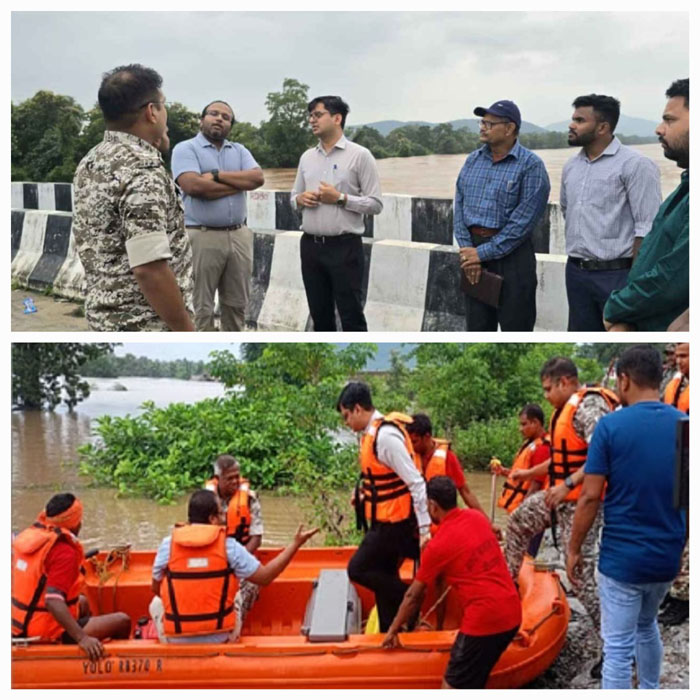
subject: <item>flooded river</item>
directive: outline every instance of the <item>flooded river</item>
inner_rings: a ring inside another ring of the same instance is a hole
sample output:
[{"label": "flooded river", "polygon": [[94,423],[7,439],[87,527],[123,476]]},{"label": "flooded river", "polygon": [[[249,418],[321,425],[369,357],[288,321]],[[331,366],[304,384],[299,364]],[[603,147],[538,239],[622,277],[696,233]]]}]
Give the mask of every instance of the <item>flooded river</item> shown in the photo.
[{"label": "flooded river", "polygon": [[[440,155],[436,155],[381,159],[377,161],[383,194],[403,194],[417,196],[441,198],[453,198],[456,179],[466,158],[466,154],[450,155]],[[661,146],[656,143],[631,146],[653,160],[659,167],[661,174],[661,182],[663,198],[671,193],[679,184],[681,171],[674,162],[664,158]],[[562,149],[546,149],[533,151],[543,159],[550,178],[551,186],[550,201],[558,203],[562,167],[577,152],[579,148],[564,148]],[[270,169],[265,171],[265,189],[292,190],[296,169]]]},{"label": "flooded river", "polygon": [[[77,473],[77,447],[91,438],[91,421],[99,415],[108,414],[116,416],[135,415],[144,400],[152,400],[160,407],[177,401],[192,403],[205,398],[224,395],[224,387],[220,383],[194,382],[172,379],[128,378],[116,379],[89,379],[93,387],[90,398],[78,405],[78,410],[73,413],[60,409],[54,412],[12,412],[12,478],[11,525],[14,532],[23,529],[33,520],[54,493],[62,491],[75,491],[84,503],[85,511],[81,539],[86,549],[94,547],[108,548],[130,542],[135,549],[155,548],[173,523],[185,519],[187,496],[174,505],[160,505],[148,498],[119,498],[115,488],[88,488],[89,480]],[[260,492],[265,527],[264,546],[278,546],[288,542],[299,523],[310,518],[297,497],[279,495],[274,492]],[[485,473],[467,474],[468,483],[488,513],[491,477]],[[116,382],[126,387],[128,391],[117,391],[113,388]],[[318,535],[313,542],[321,546],[322,538]],[[497,521],[504,521],[502,513],[497,512]]]}]

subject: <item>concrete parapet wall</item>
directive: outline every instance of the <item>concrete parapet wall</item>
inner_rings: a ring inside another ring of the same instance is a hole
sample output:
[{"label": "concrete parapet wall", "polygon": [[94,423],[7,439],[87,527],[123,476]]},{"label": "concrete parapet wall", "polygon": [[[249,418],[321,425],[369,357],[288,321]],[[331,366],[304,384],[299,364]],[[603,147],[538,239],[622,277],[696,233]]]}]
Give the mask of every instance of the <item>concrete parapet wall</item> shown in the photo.
[{"label": "concrete parapet wall", "polygon": [[[368,221],[368,230],[363,240],[366,266],[362,288],[369,331],[465,331],[465,298],[459,287],[460,274],[457,251],[452,241],[452,201],[385,194],[382,214]],[[248,226],[255,231],[253,276],[246,322],[257,330],[297,331],[311,330],[311,324],[301,275],[299,245],[301,234],[296,213],[290,208],[288,192],[258,190],[248,194]],[[12,277],[23,285],[40,290],[50,287],[57,293],[71,299],[84,299],[84,271],[75,251],[71,227],[72,192],[70,185],[59,183],[12,183],[11,241]],[[536,331],[566,330],[568,312],[564,279],[565,264],[563,219],[558,205],[550,204],[534,234],[538,278]]]}]

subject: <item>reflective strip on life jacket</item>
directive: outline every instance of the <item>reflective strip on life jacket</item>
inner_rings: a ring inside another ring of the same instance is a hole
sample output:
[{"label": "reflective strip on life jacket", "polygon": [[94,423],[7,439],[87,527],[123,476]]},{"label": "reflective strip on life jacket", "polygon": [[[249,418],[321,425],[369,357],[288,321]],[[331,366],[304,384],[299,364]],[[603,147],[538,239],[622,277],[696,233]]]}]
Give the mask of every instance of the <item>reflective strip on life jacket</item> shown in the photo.
[{"label": "reflective strip on life jacket", "polygon": [[188,636],[230,631],[235,625],[234,599],[238,583],[228,564],[226,548],[226,528],[218,525],[193,524],[177,527],[173,530],[169,560],[161,586],[161,595],[164,607],[164,629],[166,636]]}]

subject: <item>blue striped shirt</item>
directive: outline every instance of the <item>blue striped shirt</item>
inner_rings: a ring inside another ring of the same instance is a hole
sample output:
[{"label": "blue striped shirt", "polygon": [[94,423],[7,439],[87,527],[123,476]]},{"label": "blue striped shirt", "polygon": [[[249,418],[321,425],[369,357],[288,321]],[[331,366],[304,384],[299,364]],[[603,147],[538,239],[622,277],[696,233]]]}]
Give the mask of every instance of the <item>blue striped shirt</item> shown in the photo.
[{"label": "blue striped shirt", "polygon": [[635,149],[623,145],[616,136],[599,156],[591,161],[583,148],[565,164],[562,173],[560,196],[560,207],[566,223],[566,252],[570,256],[586,259],[611,260],[633,256],[634,238],[647,236],[662,201],[659,168],[655,163]]},{"label": "blue striped shirt", "polygon": [[493,161],[490,148],[487,144],[468,155],[457,180],[454,204],[454,235],[459,247],[473,247],[472,239],[468,227],[473,226],[499,229],[498,233],[476,248],[480,259],[486,261],[504,257],[517,248],[530,235],[546,206],[549,197],[550,183],[543,161],[537,155],[525,148],[517,141],[503,160]]}]

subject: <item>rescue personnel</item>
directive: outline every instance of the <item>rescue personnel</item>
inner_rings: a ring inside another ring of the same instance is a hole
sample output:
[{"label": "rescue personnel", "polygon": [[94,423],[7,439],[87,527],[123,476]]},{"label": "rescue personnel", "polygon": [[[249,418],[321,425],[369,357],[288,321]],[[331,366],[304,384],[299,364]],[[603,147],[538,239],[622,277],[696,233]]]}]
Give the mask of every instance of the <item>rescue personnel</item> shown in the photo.
[{"label": "rescue personnel", "polygon": [[404,558],[418,559],[419,551],[430,539],[430,519],[428,515],[425,492],[425,482],[415,465],[412,443],[401,420],[389,420],[373,407],[369,386],[361,382],[350,382],[343,389],[336,405],[346,425],[361,436],[359,458],[361,470],[361,488],[356,488],[353,499],[359,523],[367,532],[348,565],[348,575],[350,579],[374,592],[381,631],[388,630],[408,586],[400,580],[399,569]]},{"label": "rescue personnel", "polygon": [[435,476],[427,484],[428,510],[432,522],[438,526],[436,533],[422,552],[420,567],[413,582],[407,591],[382,643],[385,648],[400,647],[399,632],[406,623],[418,614],[427,589],[441,575],[451,585],[463,611],[459,632],[453,645],[441,688],[483,688],[493,667],[516,634],[522,620],[521,602],[509,573],[501,550],[488,520],[480,510],[457,508],[457,491],[454,483],[448,476]]},{"label": "rescue personnel", "polygon": [[[546,483],[551,454],[550,441],[544,426],[544,412],[539,404],[529,403],[524,406],[519,415],[519,430],[524,440],[513,460],[510,470],[503,468],[500,463],[491,465],[491,472],[507,477],[497,504],[510,514],[530,495],[542,489]],[[537,555],[544,531],[533,536],[527,551],[534,559]]]},{"label": "rescue personnel", "polygon": [[416,457],[416,464],[427,483],[433,476],[446,475],[452,479],[464,503],[469,507],[484,512],[476,496],[469,488],[465,479],[462,467],[448,440],[433,437],[431,419],[425,414],[419,413],[411,416],[412,421],[405,426],[410,438]]},{"label": "rescue personnel", "polygon": [[188,524],[173,527],[172,534],[164,538],[158,549],[153,567],[152,591],[156,594],[150,609],[159,631],[160,640],[170,643],[223,643],[228,641],[236,626],[234,598],[240,580],[246,579],[261,586],[268,585],[287,567],[297,550],[316,533],[318,529],[303,531],[300,525],[291,544],[264,566],[234,538],[227,537],[220,500],[214,492],[203,488],[191,495],[188,505]]},{"label": "rescue personnel", "polygon": [[[689,619],[689,539],[683,550],[680,571],[662,604],[662,611],[658,618],[659,623],[666,625],[673,626],[681,624]],[[677,343],[675,349],[675,358],[677,371],[666,387],[662,398],[665,403],[673,406],[689,415],[689,343]]]},{"label": "rescue personnel", "polygon": [[12,606],[11,623],[13,639],[37,638],[41,642],[76,643],[91,661],[96,661],[106,653],[101,640],[107,638],[120,639],[129,638],[132,621],[126,613],[119,612],[91,617],[86,597],[81,592],[84,584],[83,549],[78,539],[82,523],[83,509],[82,502],[71,493],[60,493],[53,496],[32,525],[18,534],[12,542]]},{"label": "rescue personnel", "polygon": [[[576,504],[580,492],[588,446],[598,420],[616,408],[620,404],[614,393],[602,387],[581,386],[576,365],[567,357],[554,357],[547,361],[541,369],[540,376],[545,397],[555,409],[550,420],[550,436],[552,457],[548,473],[548,489],[532,494],[510,516],[506,532],[505,554],[511,575],[516,580],[529,542],[533,536],[551,526],[553,516],[559,531],[561,552],[567,551]],[[589,616],[598,635],[600,630],[600,609],[595,578],[596,544],[602,520],[600,510],[581,547],[581,573],[573,589]],[[590,671],[592,678],[601,678],[602,656]]]},{"label": "rescue personnel", "polygon": [[[251,490],[249,482],[241,477],[240,465],[232,455],[222,454],[217,457],[214,463],[214,476],[206,482],[205,488],[216,492],[220,499],[222,510],[226,520],[227,536],[234,538],[253,555],[262,542],[263,528],[260,501],[255,491]],[[235,599],[234,606],[236,614],[236,627],[231,639],[237,639],[240,635],[242,623],[259,596],[260,587],[247,580],[241,580]]]}]

